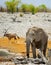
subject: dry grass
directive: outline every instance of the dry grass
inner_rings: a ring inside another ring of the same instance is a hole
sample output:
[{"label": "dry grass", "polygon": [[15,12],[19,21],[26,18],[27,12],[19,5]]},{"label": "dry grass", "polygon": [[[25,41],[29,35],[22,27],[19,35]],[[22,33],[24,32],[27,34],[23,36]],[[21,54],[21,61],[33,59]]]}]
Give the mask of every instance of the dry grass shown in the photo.
[{"label": "dry grass", "polygon": [[13,52],[19,53],[20,52],[25,52],[26,51],[25,48],[25,39],[24,38],[16,39],[18,40],[11,39],[9,42],[8,38],[4,37],[6,38],[0,38],[0,48],[4,48],[8,49]]},{"label": "dry grass", "polygon": [[[4,37],[5,38],[0,38],[0,48],[5,48],[11,51],[12,52],[19,53],[23,53],[23,55],[26,51],[26,48],[25,39],[21,37],[21,38],[16,40],[12,39],[9,41],[8,38]],[[51,48],[51,40],[49,40],[48,43],[48,48]]]}]

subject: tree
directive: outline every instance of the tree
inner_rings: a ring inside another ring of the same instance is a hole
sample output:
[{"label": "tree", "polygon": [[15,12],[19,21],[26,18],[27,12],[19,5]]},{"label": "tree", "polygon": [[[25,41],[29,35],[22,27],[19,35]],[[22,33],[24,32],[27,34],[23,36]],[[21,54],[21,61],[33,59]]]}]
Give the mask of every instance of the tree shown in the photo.
[{"label": "tree", "polygon": [[27,12],[28,6],[27,4],[23,4],[22,3],[21,8],[23,12]]},{"label": "tree", "polygon": [[46,5],[43,4],[38,7],[39,8],[39,12],[40,11],[46,12],[47,10],[47,9]]},{"label": "tree", "polygon": [[37,7],[35,7],[35,12],[36,14],[39,10],[39,8]]},{"label": "tree", "polygon": [[30,4],[29,6],[30,12],[32,12],[33,15],[35,13],[35,9],[34,5]]},{"label": "tree", "polygon": [[11,1],[6,1],[5,3],[9,12],[13,13],[16,12],[16,9],[18,5],[20,2],[20,0],[9,0]]}]

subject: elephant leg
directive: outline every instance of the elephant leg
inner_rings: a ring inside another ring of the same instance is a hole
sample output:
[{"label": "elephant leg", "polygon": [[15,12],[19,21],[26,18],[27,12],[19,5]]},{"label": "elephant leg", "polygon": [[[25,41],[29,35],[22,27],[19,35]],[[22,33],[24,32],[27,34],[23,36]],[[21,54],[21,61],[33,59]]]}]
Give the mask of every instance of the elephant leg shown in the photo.
[{"label": "elephant leg", "polygon": [[[38,58],[42,58],[41,57],[38,53]],[[42,52],[41,48],[39,48],[41,52],[42,54]]]},{"label": "elephant leg", "polygon": [[44,45],[44,48],[43,53],[46,58],[46,55],[47,43]]},{"label": "elephant leg", "polygon": [[[39,49],[41,52],[42,53],[44,46],[42,42],[40,42],[40,45]],[[41,57],[38,53],[38,58],[42,58]]]},{"label": "elephant leg", "polygon": [[26,43],[26,53],[28,59],[29,57],[30,47],[30,43]]},{"label": "elephant leg", "polygon": [[33,58],[36,58],[36,48],[34,43],[31,43],[32,50],[33,56]]}]

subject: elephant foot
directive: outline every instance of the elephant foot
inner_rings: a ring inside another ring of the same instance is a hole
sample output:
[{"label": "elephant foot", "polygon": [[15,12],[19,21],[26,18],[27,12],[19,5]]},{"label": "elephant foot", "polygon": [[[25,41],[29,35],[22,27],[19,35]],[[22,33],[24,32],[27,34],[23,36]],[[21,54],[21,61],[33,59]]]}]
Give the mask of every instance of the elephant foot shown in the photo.
[{"label": "elephant foot", "polygon": [[41,57],[38,53],[38,58],[42,58]]},{"label": "elephant foot", "polygon": [[34,59],[36,59],[36,56],[33,56]]},{"label": "elephant foot", "polygon": [[34,58],[35,59],[36,59],[36,55],[32,57]]},{"label": "elephant foot", "polygon": [[27,54],[27,58],[29,58],[29,54]]}]

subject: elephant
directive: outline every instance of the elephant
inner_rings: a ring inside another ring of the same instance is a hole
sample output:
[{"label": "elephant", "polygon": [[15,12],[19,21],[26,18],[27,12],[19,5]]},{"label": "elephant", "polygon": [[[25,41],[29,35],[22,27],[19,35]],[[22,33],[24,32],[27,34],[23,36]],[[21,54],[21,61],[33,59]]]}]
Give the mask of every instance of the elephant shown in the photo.
[{"label": "elephant", "polygon": [[[36,48],[39,49],[40,49],[41,53],[42,51],[44,55],[46,58],[46,52],[48,40],[48,36],[46,32],[41,28],[37,27],[32,27],[31,29],[30,27],[26,33],[26,52],[27,58],[29,58],[30,46],[31,44],[32,50],[33,58],[36,58]],[[38,57],[39,58],[40,58],[39,54]]]}]

